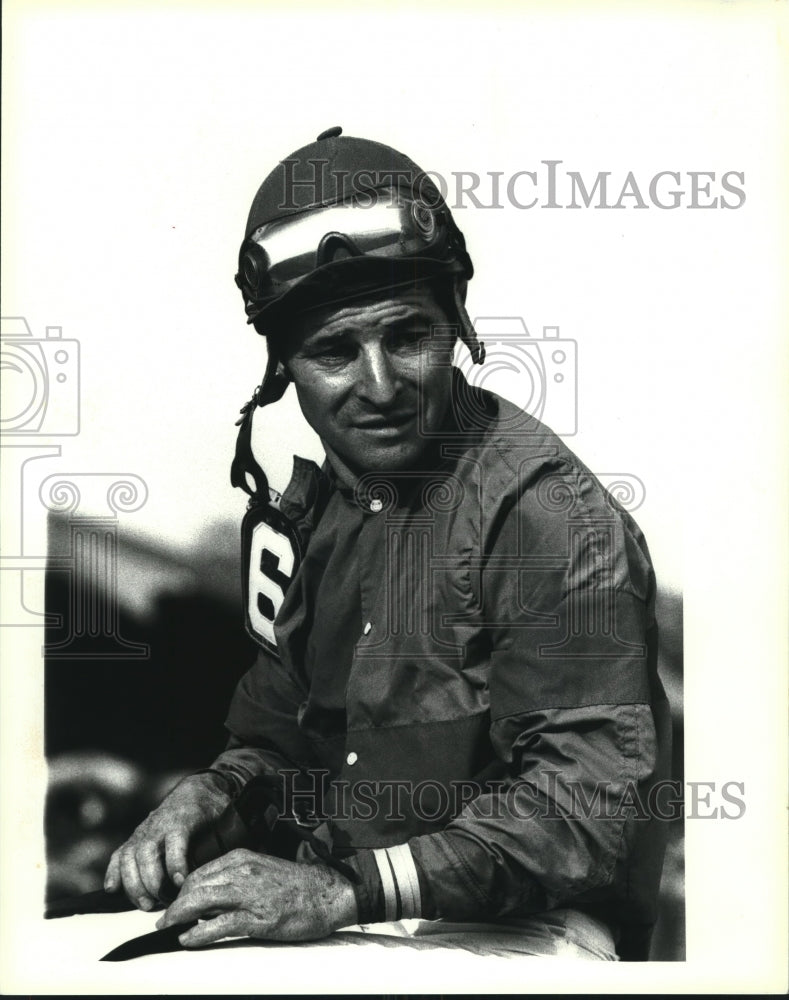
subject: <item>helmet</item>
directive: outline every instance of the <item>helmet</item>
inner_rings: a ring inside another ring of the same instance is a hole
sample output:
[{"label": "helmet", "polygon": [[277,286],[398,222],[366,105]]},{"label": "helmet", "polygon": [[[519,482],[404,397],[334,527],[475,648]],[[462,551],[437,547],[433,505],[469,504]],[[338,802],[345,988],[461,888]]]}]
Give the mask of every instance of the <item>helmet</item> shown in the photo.
[{"label": "helmet", "polygon": [[[463,304],[459,285],[473,276],[473,266],[462,235],[434,182],[412,160],[390,147],[374,141],[341,135],[342,129],[336,126],[280,162],[259,187],[250,211],[235,280],[242,293],[249,322],[264,336],[279,316],[358,297],[370,292],[440,277],[452,279],[461,327],[460,334],[477,362],[484,360],[484,348],[479,344]],[[270,340],[267,373],[253,400],[259,406],[277,400],[288,383],[277,371],[278,362]]]}]

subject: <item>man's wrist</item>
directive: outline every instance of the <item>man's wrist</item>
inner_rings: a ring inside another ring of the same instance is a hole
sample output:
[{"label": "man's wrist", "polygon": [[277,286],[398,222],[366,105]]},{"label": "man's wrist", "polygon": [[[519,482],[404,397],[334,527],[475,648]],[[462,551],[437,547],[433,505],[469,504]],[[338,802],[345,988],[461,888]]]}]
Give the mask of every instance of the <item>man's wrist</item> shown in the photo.
[{"label": "man's wrist", "polygon": [[359,923],[359,915],[356,892],[352,883],[343,876],[339,876],[337,884],[337,896],[332,905],[333,920],[332,918],[333,929],[336,930]]},{"label": "man's wrist", "polygon": [[191,779],[198,779],[203,786],[214,792],[220,793],[230,799],[236,796],[241,786],[241,782],[235,773],[226,769],[214,766],[193,773],[185,778],[183,782],[187,782]]},{"label": "man's wrist", "polygon": [[360,851],[345,862],[359,875],[358,883],[353,887],[360,924],[422,917],[423,893],[418,870],[408,845],[404,844],[391,847]]}]

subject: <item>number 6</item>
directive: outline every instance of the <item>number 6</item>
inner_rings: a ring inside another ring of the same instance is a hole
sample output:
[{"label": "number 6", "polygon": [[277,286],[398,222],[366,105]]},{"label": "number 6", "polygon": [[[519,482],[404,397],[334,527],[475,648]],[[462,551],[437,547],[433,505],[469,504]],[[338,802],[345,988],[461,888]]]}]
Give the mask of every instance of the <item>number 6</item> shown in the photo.
[{"label": "number 6", "polygon": [[263,567],[270,566],[289,581],[294,569],[295,556],[290,539],[266,522],[260,522],[252,529],[250,543],[250,556],[248,578],[248,617],[251,628],[262,638],[275,647],[276,641],[273,624],[284,599],[284,590]]}]

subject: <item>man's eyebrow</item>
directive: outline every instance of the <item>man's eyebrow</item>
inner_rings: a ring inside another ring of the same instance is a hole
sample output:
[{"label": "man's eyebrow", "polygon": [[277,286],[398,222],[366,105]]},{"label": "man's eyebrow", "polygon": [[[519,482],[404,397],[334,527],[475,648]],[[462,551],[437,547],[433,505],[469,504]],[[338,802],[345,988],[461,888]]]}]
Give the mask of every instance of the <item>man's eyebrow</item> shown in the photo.
[{"label": "man's eyebrow", "polygon": [[350,336],[351,332],[346,326],[335,330],[318,330],[306,337],[302,343],[303,348],[308,348],[331,346],[340,342],[346,339]]},{"label": "man's eyebrow", "polygon": [[425,311],[416,307],[405,306],[402,310],[388,317],[383,317],[382,321],[388,325],[395,325],[416,320],[421,320],[431,322],[431,316]]},{"label": "man's eyebrow", "polygon": [[[317,330],[306,337],[303,343],[303,347],[328,346],[353,335],[355,327],[365,325],[357,320],[352,320],[346,324],[338,322],[336,326]],[[430,325],[434,322],[429,314],[418,308],[405,307],[393,315],[380,317],[379,321],[385,326],[396,328],[411,323],[420,322]]]}]

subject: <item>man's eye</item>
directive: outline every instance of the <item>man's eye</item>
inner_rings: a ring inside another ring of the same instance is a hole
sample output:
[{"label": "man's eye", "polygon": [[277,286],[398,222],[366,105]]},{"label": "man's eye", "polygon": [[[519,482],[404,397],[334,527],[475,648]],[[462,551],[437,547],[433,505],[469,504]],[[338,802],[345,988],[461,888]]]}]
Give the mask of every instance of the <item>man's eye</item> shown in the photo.
[{"label": "man's eye", "polygon": [[308,352],[307,356],[311,359],[327,363],[336,363],[349,360],[353,357],[355,352],[353,346],[348,344],[337,343],[318,347]]},{"label": "man's eye", "polygon": [[418,326],[399,329],[392,333],[390,340],[391,349],[400,350],[418,349],[421,343],[427,335],[427,331]]}]

